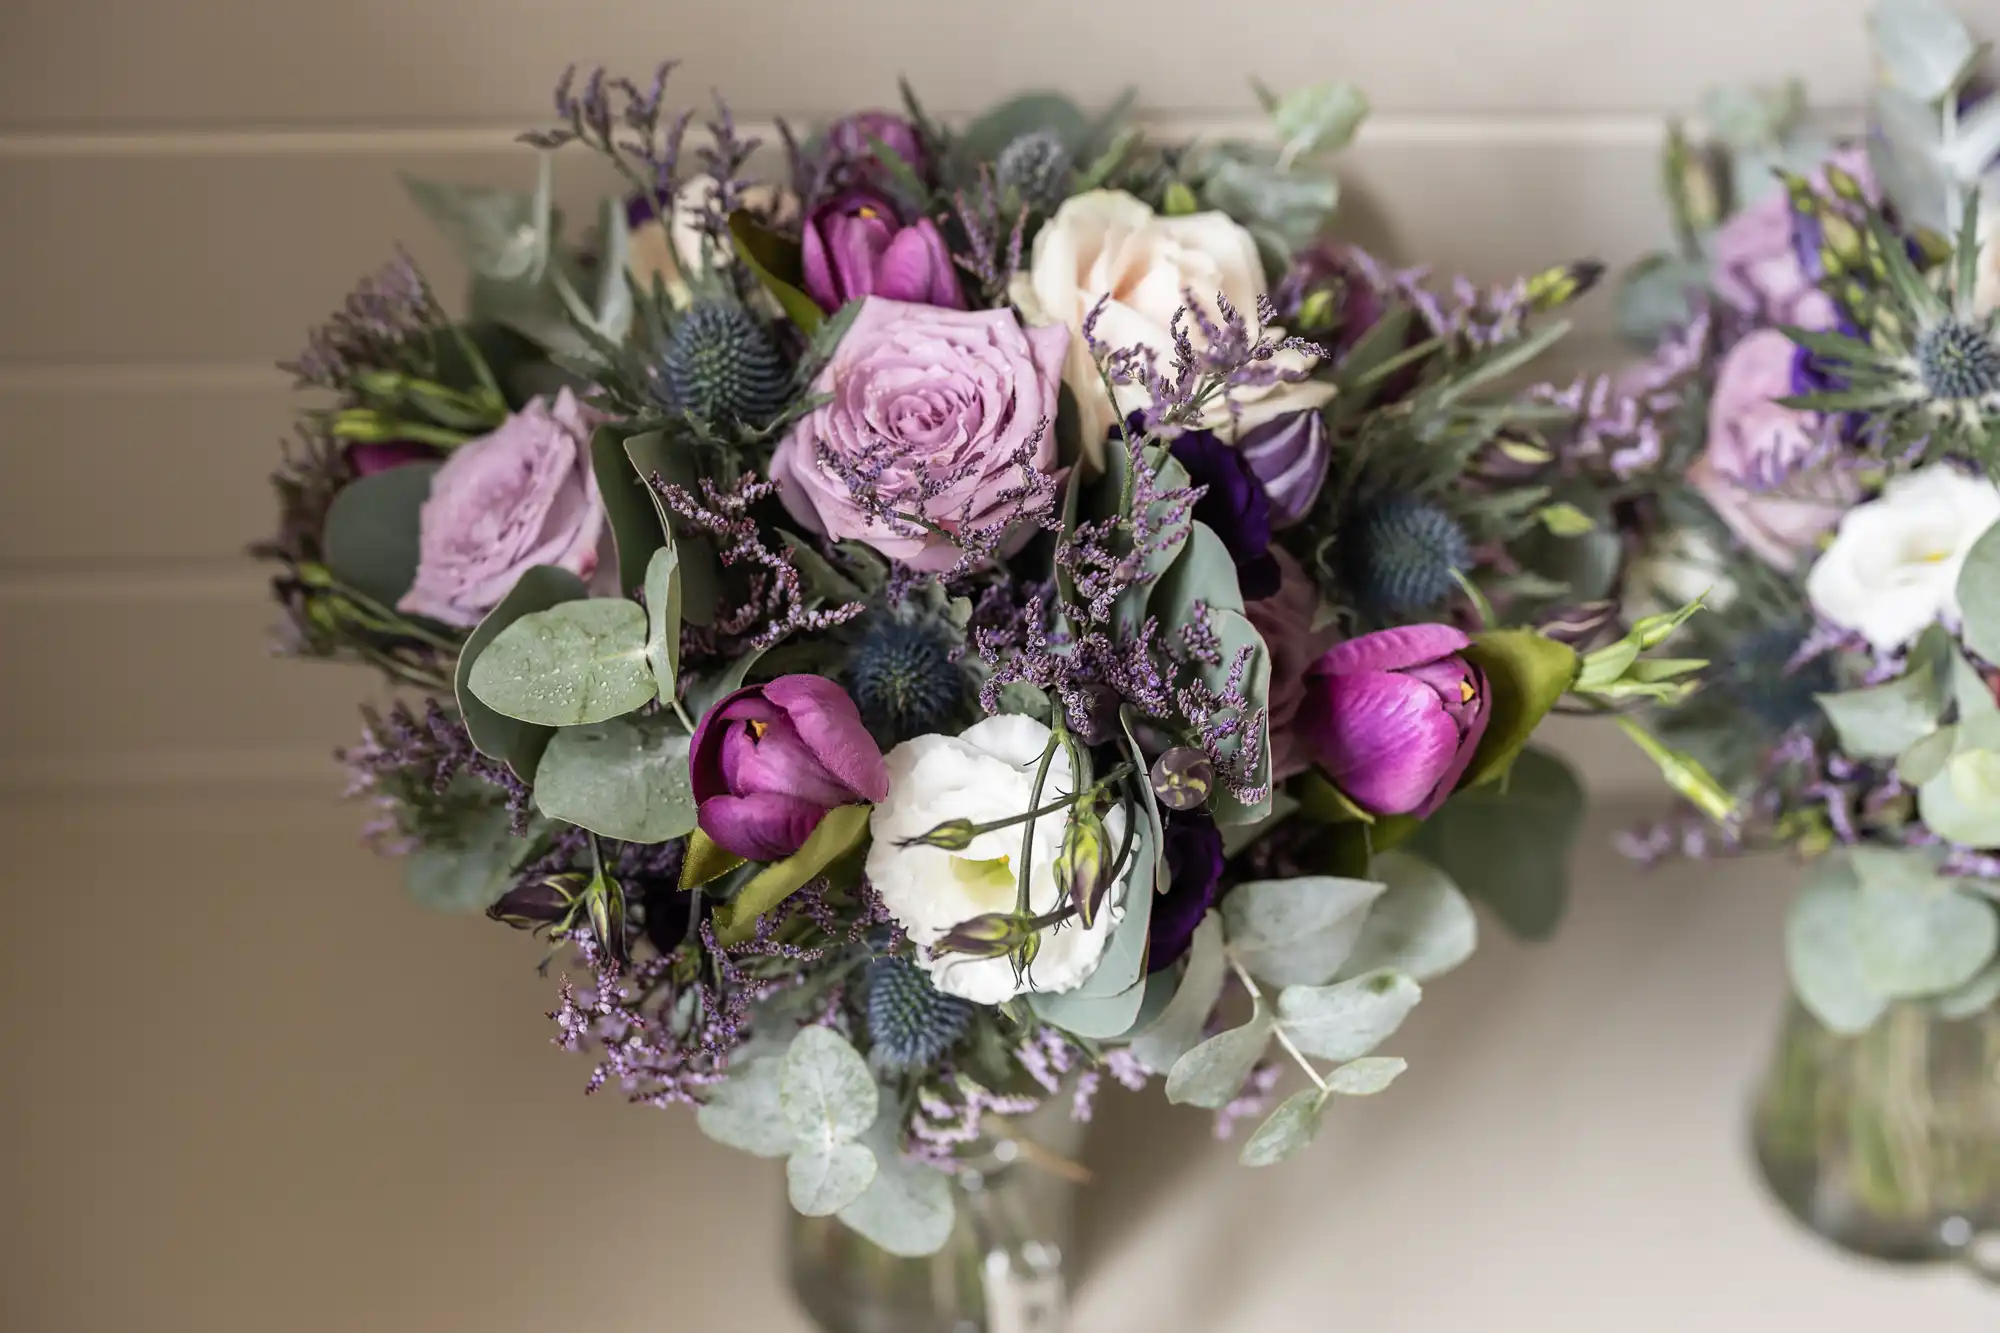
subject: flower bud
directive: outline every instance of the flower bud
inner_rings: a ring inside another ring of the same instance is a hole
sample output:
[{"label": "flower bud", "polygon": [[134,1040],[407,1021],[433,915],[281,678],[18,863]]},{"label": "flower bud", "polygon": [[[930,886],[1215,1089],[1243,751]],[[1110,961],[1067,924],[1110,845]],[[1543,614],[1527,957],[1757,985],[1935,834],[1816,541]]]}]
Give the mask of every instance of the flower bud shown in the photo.
[{"label": "flower bud", "polygon": [[1164,192],[1162,212],[1169,216],[1180,216],[1199,212],[1200,204],[1192,189],[1182,181],[1176,180],[1169,182]]},{"label": "flower bud", "polygon": [[1544,636],[1576,647],[1593,641],[1616,617],[1619,608],[1616,600],[1601,600],[1560,608],[1536,627]]},{"label": "flower bud", "polygon": [[978,958],[998,958],[1012,953],[1034,938],[1033,926],[1029,920],[1012,913],[987,913],[960,923],[946,932],[935,947],[935,952],[957,954]]},{"label": "flower bud", "polygon": [[1685,800],[1717,823],[1732,824],[1738,815],[1737,802],[1698,761],[1683,753],[1670,748],[1629,718],[1619,717],[1618,725],[1656,764],[1672,789]]},{"label": "flower bud", "polygon": [[1526,296],[1529,307],[1537,311],[1548,311],[1567,305],[1591,290],[1606,272],[1606,265],[1595,261],[1581,261],[1547,269],[1530,277],[1526,284]]},{"label": "flower bud", "polygon": [[585,883],[585,877],[579,874],[557,874],[516,885],[487,908],[487,917],[518,929],[535,930],[565,922],[575,910],[579,892]]},{"label": "flower bud", "polygon": [[959,818],[941,822],[920,836],[902,841],[901,846],[925,846],[954,853],[966,850],[979,831],[970,820]]},{"label": "flower bud", "polygon": [[1322,288],[1309,293],[1300,305],[1296,321],[1302,334],[1325,330],[1332,328],[1339,314],[1339,298],[1334,290]]},{"label": "flower bud", "polygon": [[1203,751],[1184,746],[1178,746],[1164,752],[1151,767],[1150,778],[1154,793],[1162,805],[1171,810],[1186,811],[1200,806],[1208,800],[1214,786],[1215,773],[1213,764]]},{"label": "flower bud", "polygon": [[1065,828],[1063,842],[1054,869],[1062,900],[1075,908],[1082,925],[1087,929],[1093,925],[1112,882],[1112,852],[1104,822],[1090,806],[1082,806],[1075,812]]},{"label": "flower bud", "polygon": [[628,960],[626,933],[626,905],[622,884],[608,875],[598,873],[583,892],[591,932],[610,958],[621,964]]}]

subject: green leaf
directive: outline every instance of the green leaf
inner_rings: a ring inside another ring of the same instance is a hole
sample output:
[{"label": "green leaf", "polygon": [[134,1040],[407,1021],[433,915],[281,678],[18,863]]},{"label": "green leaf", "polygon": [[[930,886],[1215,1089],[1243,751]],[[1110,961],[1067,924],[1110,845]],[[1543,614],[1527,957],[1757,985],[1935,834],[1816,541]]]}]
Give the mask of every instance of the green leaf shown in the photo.
[{"label": "green leaf", "polygon": [[1389,886],[1369,911],[1355,949],[1341,969],[1346,977],[1389,968],[1422,983],[1452,970],[1471,956],[1477,944],[1477,919],[1466,897],[1442,870],[1417,856],[1401,851],[1375,857],[1369,872]]},{"label": "green leaf", "polygon": [[890,1254],[912,1258],[937,1253],[951,1236],[956,1215],[950,1178],[938,1168],[903,1155],[897,1138],[901,1122],[884,1115],[860,1141],[873,1152],[879,1170],[864,1195],[838,1211],[839,1220]]},{"label": "green leaf", "polygon": [[511,887],[517,860],[531,848],[531,840],[511,835],[511,816],[504,807],[495,807],[482,811],[455,841],[428,842],[410,855],[404,866],[407,891],[419,904],[442,912],[481,913]]},{"label": "green leaf", "polygon": [[1219,1109],[1234,1098],[1269,1046],[1275,1026],[1271,1013],[1261,1005],[1248,1023],[1206,1040],[1181,1057],[1170,1070],[1165,1085],[1166,1096],[1173,1104],[1189,1104],[1209,1109]]},{"label": "green leaf", "polygon": [[1941,774],[1955,748],[1958,728],[1947,726],[1932,732],[1914,743],[1897,758],[1896,769],[1899,780],[1908,787],[1920,788]]},{"label": "green leaf", "polygon": [[649,486],[641,479],[628,454],[621,427],[601,426],[592,434],[591,451],[593,470],[613,537],[618,567],[618,593],[629,596],[643,585],[648,562],[666,539],[660,514]]},{"label": "green leaf", "polygon": [[832,1215],[862,1199],[877,1178],[879,1168],[875,1154],[862,1144],[836,1140],[816,1140],[800,1144],[787,1159],[788,1195],[793,1208],[804,1216],[819,1217]]},{"label": "green leaf", "polygon": [[1071,99],[1052,92],[1026,92],[988,110],[965,127],[955,145],[963,162],[993,161],[1008,144],[1022,135],[1046,130],[1055,134],[1074,155],[1081,150],[1093,133],[1090,119]]},{"label": "green leaf", "polygon": [[566,726],[605,721],[633,711],[656,697],[656,683],[647,665],[647,613],[637,603],[619,598],[568,602],[524,616],[501,631],[475,661],[467,681],[473,694],[494,710],[519,720],[544,725]]},{"label": "green leaf", "polygon": [[1814,873],[1790,907],[1786,924],[1786,957],[1793,984],[1802,1003],[1827,1027],[1838,1033],[1853,1034],[1868,1029],[1887,1008],[1889,999],[1868,983],[1862,964],[1858,934],[1860,882],[1846,858],[1828,857],[1818,861]]},{"label": "green leaf", "polygon": [[681,598],[680,569],[676,545],[670,541],[653,553],[644,575],[644,585],[648,618],[647,663],[653,675],[659,699],[670,702],[676,700],[681,631]]},{"label": "green leaf", "polygon": [[829,810],[796,854],[768,865],[747,882],[733,900],[719,908],[715,916],[721,943],[737,943],[749,937],[759,916],[771,910],[865,841],[872,807],[865,805],[845,805]]},{"label": "green leaf", "polygon": [[1850,852],[1861,886],[1854,922],[1862,977],[1870,989],[1892,999],[1929,997],[1949,993],[1970,982],[1991,961],[2000,942],[2000,919],[1990,904],[1959,892],[1955,880],[1937,874],[1931,849],[1892,849],[1857,847]]},{"label": "green leaf", "polygon": [[537,280],[549,258],[553,230],[552,175],[548,154],[538,156],[538,185],[532,194],[483,186],[402,178],[410,198],[447,239],[458,259],[476,275],[502,281]]},{"label": "green leaf", "polygon": [[1978,60],[1979,49],[1963,22],[1945,0],[1879,0],[1869,15],[1869,26],[1879,58],[1895,84],[1914,97],[1929,103],[1954,92]]},{"label": "green leaf", "polygon": [[1082,989],[1058,993],[1036,991],[1028,993],[1029,1007],[1037,1017],[1076,1036],[1097,1040],[1117,1040],[1131,1033],[1139,1021],[1149,990],[1148,979],[1142,978],[1116,993],[1102,996],[1085,994]]},{"label": "green leaf", "polygon": [[2000,752],[1978,746],[1976,732],[1983,729],[1962,725],[1953,729],[1954,751],[1939,771],[1918,789],[1919,814],[1931,831],[1951,842],[1977,848],[2000,847]]},{"label": "green leaf", "polygon": [[1489,722],[1460,787],[1467,788],[1493,782],[1505,774],[1544,718],[1577,678],[1578,655],[1567,645],[1528,629],[1485,631],[1462,655],[1483,671],[1487,679]]},{"label": "green leaf", "polygon": [[742,687],[749,673],[763,655],[763,650],[749,649],[721,671],[696,677],[688,687],[683,703],[685,709],[697,722],[724,697]]},{"label": "green leaf", "polygon": [[802,538],[788,531],[780,530],[778,534],[786,545],[790,561],[803,577],[809,594],[827,602],[844,603],[866,599],[865,592]]},{"label": "green leaf", "polygon": [[340,582],[386,608],[393,608],[412,586],[419,560],[420,512],[440,463],[410,463],[353,480],[336,494],[327,512],[323,535],[326,566]]},{"label": "green leaf", "polygon": [[1287,986],[1279,993],[1277,1011],[1280,1024],[1296,1046],[1306,1054],[1337,1061],[1353,1061],[1368,1054],[1397,1029],[1422,997],[1421,986],[1404,974],[1384,969],[1326,986]]},{"label": "green leaf", "polygon": [[655,845],[688,835],[696,828],[696,810],[688,768],[688,736],[657,718],[615,718],[604,722],[561,728],[549,742],[536,774],[533,793],[536,806],[544,815],[623,841]]},{"label": "green leaf", "polygon": [[1187,538],[1178,556],[1158,580],[1147,607],[1167,624],[1184,624],[1198,601],[1207,605],[1211,611],[1228,610],[1242,614],[1244,607],[1235,561],[1220,537],[1207,525],[1196,520],[1190,524]]},{"label": "green leaf", "polygon": [[1834,727],[1844,751],[1858,758],[1895,758],[1936,729],[1946,702],[1943,683],[1929,661],[1919,662],[1903,676],[1879,685],[1845,692],[1814,695]]},{"label": "green leaf", "polygon": [[501,602],[480,622],[461,649],[454,671],[455,698],[470,737],[481,754],[507,763],[522,781],[531,782],[542,754],[554,732],[552,728],[523,722],[489,707],[469,689],[469,674],[481,654],[502,631],[524,616],[568,602],[587,599],[588,589],[575,574],[554,566],[534,566],[524,572]]},{"label": "green leaf", "polygon": [[1130,1044],[1130,1051],[1143,1067],[1154,1073],[1166,1073],[1184,1055],[1200,1043],[1205,1025],[1220,997],[1227,972],[1220,917],[1211,910],[1193,934],[1182,976],[1170,1002],[1155,1022],[1139,1033]]},{"label": "green leaf", "polygon": [[1341,197],[1337,179],[1324,173],[1294,173],[1284,169],[1262,146],[1227,144],[1218,146],[1205,157],[1201,192],[1204,203],[1245,224],[1266,250],[1275,250],[1280,258],[1308,245],[1324,231]]},{"label": "green leaf", "polygon": [[1695,304],[1706,291],[1708,279],[1707,262],[1665,254],[1654,254],[1628,270],[1617,291],[1616,317],[1619,334],[1637,345],[1651,348],[1669,331],[1689,324],[1693,317]]},{"label": "green leaf", "polygon": [[1346,82],[1331,82],[1295,90],[1267,104],[1286,155],[1293,158],[1310,152],[1339,150],[1350,142],[1371,109],[1362,90]]},{"label": "green leaf", "polygon": [[793,1040],[783,1060],[779,1086],[780,1108],[793,1131],[801,1140],[849,1141],[858,1137],[878,1121],[880,1096],[866,1063],[853,1046],[831,1029],[814,1025],[803,1028]]},{"label": "green leaf", "polygon": [[1513,934],[1525,940],[1549,939],[1562,916],[1569,896],[1569,856],[1583,815],[1583,790],[1574,772],[1563,759],[1535,748],[1522,751],[1505,784],[1461,789],[1417,831],[1411,845],[1475,899],[1489,905]]},{"label": "green leaf", "polygon": [[1988,662],[2000,662],[2000,524],[1995,524],[1980,537],[1968,553],[1957,583],[1957,595],[1963,621],[1961,635],[1965,647]]},{"label": "green leaf", "polygon": [[1232,953],[1255,977],[1275,985],[1322,984],[1336,975],[1359,941],[1370,906],[1385,892],[1386,886],[1377,882],[1316,876],[1250,882],[1237,886],[1222,901],[1226,940]]},{"label": "green leaf", "polygon": [[1280,1104],[1245,1142],[1239,1157],[1241,1164],[1251,1167],[1269,1166],[1288,1159],[1309,1145],[1315,1135],[1328,1097],[1314,1087],[1295,1094]]},{"label": "green leaf", "polygon": [[703,831],[697,828],[689,834],[688,844],[683,860],[678,887],[684,890],[692,890],[714,881],[745,864],[745,859],[720,847]]},{"label": "green leaf", "polygon": [[703,627],[712,623],[720,597],[721,570],[713,545],[706,534],[675,530],[674,517],[650,482],[654,474],[699,496],[700,473],[694,451],[683,441],[676,445],[663,431],[650,431],[625,439],[625,451],[657,514],[662,533],[672,535],[681,569],[683,621]]},{"label": "green leaf", "polygon": [[797,1144],[797,1134],[781,1111],[779,1086],[784,1063],[783,1055],[768,1055],[740,1064],[733,1061],[726,1080],[709,1091],[708,1100],[697,1113],[698,1127],[712,1140],[760,1157],[773,1158],[789,1155]]},{"label": "green leaf", "polygon": [[2000,998],[2000,965],[1988,967],[1963,986],[1938,1000],[1938,1011],[1941,1017],[1952,1020],[1969,1018],[1985,1012]]},{"label": "green leaf", "polygon": [[814,333],[826,319],[825,312],[797,285],[803,281],[797,244],[764,227],[746,212],[739,211],[730,217],[729,226],[736,252],[748,270],[777,302],[788,319],[808,336]]},{"label": "green leaf", "polygon": [[1365,1057],[1343,1065],[1329,1074],[1327,1080],[1330,1091],[1343,1095],[1362,1096],[1374,1094],[1384,1090],[1407,1069],[1407,1061],[1396,1057]]}]

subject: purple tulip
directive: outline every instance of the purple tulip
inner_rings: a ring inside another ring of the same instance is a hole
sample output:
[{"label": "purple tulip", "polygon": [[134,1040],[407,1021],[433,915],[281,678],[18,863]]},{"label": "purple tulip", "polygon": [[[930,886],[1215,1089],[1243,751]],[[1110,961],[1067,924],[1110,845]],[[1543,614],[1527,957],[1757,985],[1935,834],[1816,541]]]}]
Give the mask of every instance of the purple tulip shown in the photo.
[{"label": "purple tulip", "polygon": [[961,310],[967,308],[949,251],[937,226],[928,217],[904,226],[893,203],[869,190],[850,190],[815,209],[804,227],[802,259],[805,291],[815,303],[831,313],[848,302],[868,296]]},{"label": "purple tulip", "polygon": [[797,852],[831,807],[862,802],[879,802],[887,795],[888,779],[884,758],[862,722],[855,704],[837,684],[820,676],[797,673],[725,695],[701,720],[691,740],[690,769],[700,828],[721,848],[751,861],[774,861]]},{"label": "purple tulip", "polygon": [[1271,527],[1281,529],[1297,525],[1309,514],[1329,471],[1330,455],[1324,419],[1316,408],[1278,417],[1245,433],[1238,442],[1238,449],[1269,498]]},{"label": "purple tulip", "polygon": [[850,115],[829,126],[826,135],[827,147],[838,159],[854,165],[864,179],[880,183],[887,173],[879,164],[877,151],[872,140],[886,145],[921,177],[927,174],[928,162],[916,129],[907,119],[886,111],[872,110]]},{"label": "purple tulip", "polygon": [[1300,716],[1300,729],[1316,763],[1351,800],[1374,815],[1414,814],[1425,818],[1442,805],[1466,770],[1488,723],[1487,686],[1482,672],[1458,655],[1471,642],[1462,631],[1441,623],[1381,630],[1343,643],[1324,654],[1308,672],[1308,694]]}]

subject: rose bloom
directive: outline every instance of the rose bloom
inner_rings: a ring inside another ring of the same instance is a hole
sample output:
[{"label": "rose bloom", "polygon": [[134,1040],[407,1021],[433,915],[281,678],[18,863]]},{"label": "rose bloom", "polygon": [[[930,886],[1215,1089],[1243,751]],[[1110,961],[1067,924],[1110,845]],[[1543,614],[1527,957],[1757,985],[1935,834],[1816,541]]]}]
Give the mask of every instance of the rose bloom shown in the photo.
[{"label": "rose bloom", "polygon": [[1971,546],[2000,518],[2000,487],[1945,464],[1934,464],[1891,479],[1879,498],[1853,508],[1840,522],[1833,542],[1808,573],[1806,589],[1812,605],[1829,623],[1860,633],[1877,651],[1896,651],[1936,621],[1960,616],[1955,587]]},{"label": "rose bloom", "polygon": [[[1012,960],[929,952],[953,927],[987,913],[1011,913],[1016,907],[1024,828],[1019,823],[976,835],[962,852],[908,844],[948,819],[987,823],[1023,814],[1032,807],[1034,779],[1051,734],[1047,725],[1020,714],[1001,714],[982,720],[958,736],[924,735],[896,746],[887,756],[889,792],[872,810],[866,876],[888,910],[921,950],[919,960],[939,990],[982,1004],[999,1004],[1031,987],[1040,992],[1065,992],[1082,985],[1097,968],[1116,921],[1121,920],[1131,868],[1109,891],[1103,908],[1089,929],[1073,919],[1042,931],[1040,945],[1025,979],[1017,981]],[[1062,897],[1054,871],[1070,816],[1068,810],[1037,819],[1029,852],[1029,909],[1037,913],[1053,912]],[[1065,750],[1058,746],[1043,783],[1042,805],[1073,793],[1073,776]],[[1103,815],[1108,846],[1120,846],[1129,814],[1122,803]]]},{"label": "rose bloom", "polygon": [[[1267,288],[1255,241],[1247,230],[1219,211],[1165,218],[1128,193],[1098,189],[1069,198],[1035,236],[1029,269],[1015,277],[1010,296],[1030,324],[1060,323],[1073,334],[1063,378],[1078,403],[1085,456],[1092,466],[1101,466],[1104,443],[1118,416],[1148,405],[1142,385],[1119,385],[1115,408],[1080,331],[1100,299],[1107,303],[1093,330],[1098,341],[1115,350],[1139,345],[1151,349],[1164,367],[1174,356],[1170,324],[1189,292],[1213,314],[1212,300],[1218,292],[1250,319]],[[1234,390],[1235,414],[1218,399],[1198,424],[1233,437],[1284,413],[1323,405],[1334,393],[1331,385],[1307,380]],[[1281,352],[1269,364],[1285,370],[1305,370],[1312,362],[1297,353]]]},{"label": "rose bloom", "polygon": [[600,564],[600,545],[608,536],[604,509],[591,462],[588,443],[600,417],[563,388],[553,402],[538,397],[489,434],[456,447],[436,473],[420,514],[420,558],[412,588],[398,602],[397,609],[464,629],[474,626],[509,592],[522,573],[538,564],[556,566],[589,580]]},{"label": "rose bloom", "polygon": [[1794,393],[1795,344],[1776,329],[1762,329],[1745,336],[1723,359],[1710,400],[1707,437],[1703,455],[1688,469],[1688,481],[1751,552],[1775,569],[1791,572],[1822,535],[1832,529],[1857,496],[1851,474],[1827,467],[1804,468],[1819,445],[1815,415],[1784,406],[1776,400]]},{"label": "rose bloom", "polygon": [[[1010,310],[959,311],[869,297],[813,386],[831,399],[800,420],[775,451],[770,471],[786,510],[807,529],[834,539],[855,539],[924,573],[949,570],[960,555],[949,534],[1005,521],[1019,509],[1023,465],[1050,476],[1056,473],[1055,419],[1062,361],[1070,335],[1062,328],[1023,330]],[[876,517],[855,500],[861,486],[887,509],[924,518],[942,533]]]},{"label": "rose bloom", "polygon": [[[1830,328],[1834,318],[1833,302],[1816,287],[1817,257],[1802,255],[1795,241],[1795,223],[1786,190],[1778,187],[1726,220],[1716,231],[1713,242],[1714,290],[1733,307],[1765,324],[1791,324],[1813,329]],[[1877,194],[1864,150],[1855,148],[1838,151],[1827,163],[1853,176],[1871,198]],[[1813,175],[1815,188],[1826,188],[1824,166]]]}]

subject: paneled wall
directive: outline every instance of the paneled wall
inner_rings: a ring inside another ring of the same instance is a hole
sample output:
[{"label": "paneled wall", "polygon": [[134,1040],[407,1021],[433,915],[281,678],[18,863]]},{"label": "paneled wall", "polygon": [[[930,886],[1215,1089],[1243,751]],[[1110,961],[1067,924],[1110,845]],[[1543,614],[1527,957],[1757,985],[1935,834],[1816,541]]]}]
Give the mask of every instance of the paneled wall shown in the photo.
[{"label": "paneled wall", "polygon": [[[1339,76],[1362,82],[1379,110],[1345,160],[1347,232],[1396,256],[1492,279],[1569,256],[1629,260],[1659,237],[1655,153],[1663,116],[1693,106],[1706,86],[1805,70],[1824,105],[1856,104],[1867,80],[1858,0],[1790,0],[1662,6],[1627,0],[1346,0],[1224,9],[1183,0],[1135,6],[1069,1],[857,0],[556,4],[541,0],[8,0],[0,13],[0,593],[7,649],[0,673],[0,788],[42,790],[162,783],[331,782],[326,751],[350,734],[361,674],[268,661],[262,573],[239,554],[271,520],[263,479],[287,426],[286,381],[271,367],[359,276],[404,242],[448,292],[459,277],[397,186],[397,173],[525,183],[533,163],[512,136],[547,115],[548,91],[565,62],[608,59],[638,71],[671,54],[689,95],[723,87],[740,118],[815,117],[893,99],[895,75],[907,72],[939,114],[967,113],[1026,84],[1059,87],[1090,103],[1135,85],[1148,117],[1180,133],[1254,124],[1250,74],[1280,88]],[[1568,364],[1605,360],[1603,298],[1586,306]],[[562,192],[581,203],[605,184],[588,159],[559,159]]]}]

